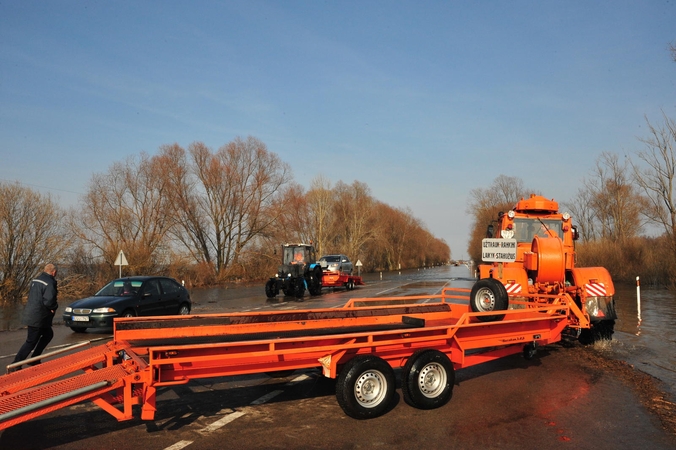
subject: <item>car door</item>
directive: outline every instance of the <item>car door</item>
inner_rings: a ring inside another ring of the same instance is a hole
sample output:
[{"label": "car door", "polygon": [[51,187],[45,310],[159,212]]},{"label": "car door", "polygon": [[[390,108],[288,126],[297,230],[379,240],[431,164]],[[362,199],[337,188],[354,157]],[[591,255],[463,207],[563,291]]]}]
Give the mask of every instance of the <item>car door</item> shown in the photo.
[{"label": "car door", "polygon": [[340,256],[341,260],[341,270],[344,272],[348,273],[352,273],[353,266],[349,259],[346,255],[342,255]]},{"label": "car door", "polygon": [[141,298],[139,304],[139,315],[141,316],[162,315],[161,294],[161,287],[158,279],[149,279],[143,284]]},{"label": "car door", "polygon": [[161,308],[162,314],[169,315],[177,314],[181,299],[181,286],[173,280],[166,278],[159,279],[162,290]]}]

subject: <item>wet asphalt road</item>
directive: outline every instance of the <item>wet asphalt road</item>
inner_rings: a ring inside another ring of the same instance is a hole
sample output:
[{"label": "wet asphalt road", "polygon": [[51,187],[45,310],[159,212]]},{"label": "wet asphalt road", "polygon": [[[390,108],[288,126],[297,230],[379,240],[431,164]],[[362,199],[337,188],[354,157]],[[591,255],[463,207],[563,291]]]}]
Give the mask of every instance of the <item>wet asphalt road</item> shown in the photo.
[{"label": "wet asphalt road", "polygon": [[[676,449],[676,437],[663,431],[657,419],[644,409],[633,390],[612,374],[588,365],[574,357],[574,350],[553,344],[541,350],[532,361],[517,355],[457,371],[453,397],[447,405],[435,410],[418,410],[404,403],[398,385],[397,400],[388,413],[376,419],[361,421],[347,417],[336,402],[334,382],[312,371],[298,371],[288,377],[276,379],[263,375],[199,380],[180,386],[159,389],[155,421],[142,421],[137,408],[134,420],[120,423],[91,403],[76,405],[0,431],[0,449],[213,449],[217,448],[272,449],[452,448],[575,449],[635,448]],[[240,288],[226,295],[227,304],[206,297],[195,304],[194,313],[236,310],[285,309],[341,306],[348,298],[381,295],[409,295],[437,293],[449,280],[404,275],[391,280],[367,279],[367,286],[348,292],[343,291],[329,292],[301,303],[281,298],[270,301],[262,296],[262,287]],[[103,342],[110,338],[110,330],[96,330],[77,335],[63,326],[55,326],[54,348],[88,339]],[[7,365],[25,337],[25,330],[0,332],[0,364]],[[460,273],[453,285],[470,285]]]}]

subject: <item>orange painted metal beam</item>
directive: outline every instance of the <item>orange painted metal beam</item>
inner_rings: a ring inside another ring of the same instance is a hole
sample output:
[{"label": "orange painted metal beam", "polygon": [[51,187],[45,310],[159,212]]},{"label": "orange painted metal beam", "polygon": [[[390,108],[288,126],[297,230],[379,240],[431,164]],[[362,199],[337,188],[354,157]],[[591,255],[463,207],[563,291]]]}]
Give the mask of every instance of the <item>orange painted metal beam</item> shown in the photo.
[{"label": "orange painted metal beam", "polygon": [[[0,377],[0,429],[83,400],[90,400],[119,420],[132,418],[132,406],[141,404],[141,418],[148,421],[154,418],[157,387],[186,383],[193,379],[299,369],[320,369],[325,376],[335,378],[343,365],[356,355],[374,354],[385,360],[393,367],[402,367],[417,349],[436,349],[448,355],[456,369],[470,366],[520,352],[525,344],[546,345],[560,340],[563,330],[569,326],[589,326],[584,315],[568,295],[538,297],[515,303],[516,309],[504,311],[504,320],[483,323],[478,316],[495,314],[470,312],[467,289],[444,289],[440,295],[426,296],[353,299],[344,308],[144,318],[115,319],[114,342],[53,360],[23,371]],[[73,376],[77,370],[86,373]]]}]

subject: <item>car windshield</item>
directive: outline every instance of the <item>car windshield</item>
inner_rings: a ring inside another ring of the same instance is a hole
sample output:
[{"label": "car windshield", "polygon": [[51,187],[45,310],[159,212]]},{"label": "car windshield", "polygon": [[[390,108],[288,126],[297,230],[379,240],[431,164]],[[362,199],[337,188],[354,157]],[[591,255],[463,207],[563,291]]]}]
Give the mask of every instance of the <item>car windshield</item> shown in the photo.
[{"label": "car windshield", "polygon": [[141,286],[143,282],[139,280],[133,280],[117,279],[119,280],[114,280],[109,283],[96,293],[95,296],[127,296],[136,294]]},{"label": "car windshield", "polygon": [[542,237],[548,237],[547,229],[557,236],[563,239],[562,224],[560,220],[554,220],[520,219],[518,218],[514,220],[514,225],[515,237],[518,242],[532,242],[535,235]]},{"label": "car windshield", "polygon": [[331,255],[329,256],[325,256],[320,259],[327,262],[339,262],[340,260],[340,256],[338,255]]}]

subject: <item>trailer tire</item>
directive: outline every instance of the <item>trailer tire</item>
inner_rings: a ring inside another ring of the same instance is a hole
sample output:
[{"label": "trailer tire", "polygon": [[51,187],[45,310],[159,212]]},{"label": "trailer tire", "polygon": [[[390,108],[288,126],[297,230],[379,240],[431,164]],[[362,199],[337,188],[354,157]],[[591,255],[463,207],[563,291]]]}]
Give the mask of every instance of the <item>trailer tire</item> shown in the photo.
[{"label": "trailer tire", "polygon": [[406,403],[419,409],[433,409],[443,406],[451,399],[455,376],[453,365],[447,355],[437,350],[419,350],[409,358],[402,372],[402,393]]},{"label": "trailer tire", "polygon": [[[505,310],[508,308],[508,294],[503,284],[498,280],[491,278],[485,278],[477,281],[472,288],[470,295],[470,304],[472,312],[485,312]],[[478,320],[484,322],[498,321],[504,319],[504,315],[477,316]]]},{"label": "trailer tire", "polygon": [[348,361],[342,369],[337,379],[336,390],[336,396],[339,405],[348,416],[360,420],[378,417],[388,411],[393,401],[395,393],[395,377],[393,369],[387,362],[380,358],[372,355],[359,355]]},{"label": "trailer tire", "polygon": [[278,293],[275,280],[271,279],[266,283],[265,288],[265,292],[267,297],[270,298],[274,298]]}]

